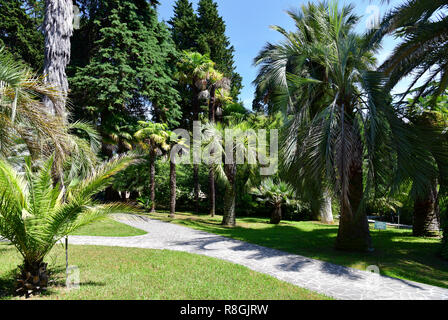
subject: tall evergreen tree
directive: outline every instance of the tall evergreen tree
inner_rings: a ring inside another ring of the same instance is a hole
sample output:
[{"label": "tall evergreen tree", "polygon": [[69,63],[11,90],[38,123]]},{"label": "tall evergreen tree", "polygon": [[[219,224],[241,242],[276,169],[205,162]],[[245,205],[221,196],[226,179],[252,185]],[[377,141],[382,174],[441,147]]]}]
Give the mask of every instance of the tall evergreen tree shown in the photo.
[{"label": "tall evergreen tree", "polygon": [[15,57],[24,61],[37,72],[42,69],[44,57],[44,39],[43,35],[38,29],[41,22],[41,7],[36,5],[36,7],[32,6],[25,1],[0,0],[0,47],[6,47],[9,52],[13,53]]},{"label": "tall evergreen tree", "polygon": [[174,6],[174,16],[168,22],[171,28],[172,37],[176,45],[179,50],[188,50],[197,51],[198,47],[199,29],[198,22],[198,18],[194,11],[192,4],[189,0],[177,0]]},{"label": "tall evergreen tree", "polygon": [[216,63],[217,69],[224,74],[224,76],[230,79],[232,84],[231,94],[235,101],[242,90],[242,78],[235,70],[234,53],[235,49],[231,44],[229,39],[226,35],[226,26],[223,18],[219,15],[217,2],[216,4],[213,0],[200,0],[198,4],[198,19],[200,35],[199,34],[198,45],[199,51],[203,54],[208,54],[212,60]]},{"label": "tall evergreen tree", "polygon": [[[181,116],[178,104],[178,93],[174,88],[175,82],[172,78],[174,61],[177,53],[166,26],[158,21],[156,9],[145,0],[134,1],[128,0],[121,1],[115,0],[93,1],[86,1],[84,18],[79,33],[74,40],[80,47],[83,33],[88,41],[83,52],[88,58],[88,62],[78,55],[73,62],[77,65],[71,78],[73,89],[73,99],[77,118],[88,118],[98,125],[103,137],[103,152],[109,157],[118,146],[112,146],[111,140],[120,138],[119,131],[125,127],[127,128],[121,136],[122,140],[132,136],[132,127],[137,125],[137,121],[147,118],[148,112],[152,113],[153,119],[168,122],[172,126],[177,125],[177,119]],[[117,141],[119,147],[127,144]],[[88,26],[96,26],[93,30]]]}]

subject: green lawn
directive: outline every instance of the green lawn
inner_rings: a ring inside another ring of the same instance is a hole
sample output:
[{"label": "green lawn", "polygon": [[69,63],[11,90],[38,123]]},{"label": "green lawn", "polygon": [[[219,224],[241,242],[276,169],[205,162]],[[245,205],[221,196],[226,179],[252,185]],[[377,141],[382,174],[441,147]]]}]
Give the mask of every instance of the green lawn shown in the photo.
[{"label": "green lawn", "polygon": [[370,265],[376,265],[380,268],[381,274],[393,277],[415,281],[448,288],[448,262],[438,257],[438,251],[440,247],[440,239],[422,238],[411,237],[411,230],[389,229],[385,231],[371,230],[375,253],[351,253],[334,250],[334,244],[337,233],[338,225],[331,226],[323,225],[318,222],[292,222],[286,221],[277,226],[268,224],[268,219],[250,218],[237,218],[237,228],[227,228],[220,226],[221,216],[213,218],[204,215],[198,216],[187,213],[178,213],[175,220],[169,219],[165,213],[150,214],[150,216],[197,229],[260,245],[277,249],[337,264],[364,270]]},{"label": "green lawn", "polygon": [[146,232],[116,221],[108,217],[107,219],[93,223],[93,224],[83,227],[72,235],[91,236],[96,236],[119,237],[124,237],[137,236],[146,234]]},{"label": "green lawn", "polygon": [[[62,246],[57,246],[47,260],[51,269],[56,271],[52,277],[58,281],[45,295],[35,299],[76,299],[89,300],[131,299],[182,300],[186,299],[201,300],[205,299],[254,300],[288,299],[305,300],[328,299],[327,297],[309,291],[260,273],[255,272],[245,267],[220,260],[202,256],[179,252],[143,249],[87,246],[70,246],[70,265],[77,265],[80,271],[80,290],[73,289],[69,291],[64,288],[65,256]],[[14,285],[14,271],[21,259],[12,246],[0,243],[0,299],[11,299]]]}]

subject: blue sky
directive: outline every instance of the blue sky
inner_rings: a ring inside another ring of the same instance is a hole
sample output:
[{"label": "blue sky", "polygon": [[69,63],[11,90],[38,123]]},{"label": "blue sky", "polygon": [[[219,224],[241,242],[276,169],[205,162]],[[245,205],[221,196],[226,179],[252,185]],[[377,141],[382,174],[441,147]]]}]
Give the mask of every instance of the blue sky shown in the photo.
[{"label": "blue sky", "polygon": [[[281,35],[268,27],[272,25],[278,25],[288,30],[293,30],[293,23],[284,10],[298,8],[309,1],[305,0],[217,0],[220,14],[226,23],[227,29],[227,35],[235,49],[235,59],[237,71],[242,75],[244,87],[240,96],[246,108],[251,109],[252,102],[254,95],[254,88],[251,83],[255,79],[257,70],[252,64],[254,58],[267,42],[276,42],[282,39]],[[367,0],[351,1],[344,1],[355,5],[355,12],[362,17],[357,29],[358,33],[365,32],[369,21],[371,21],[372,13],[376,11],[382,16],[391,8],[405,0],[392,0],[388,3],[381,5],[381,1],[371,1]],[[162,0],[159,9],[159,19],[167,21],[172,17],[175,0]],[[379,62],[383,62],[398,41],[388,37],[383,44],[383,48],[378,57]],[[407,81],[403,81],[398,87],[396,91],[401,91]],[[195,10],[198,0],[192,0]]]}]

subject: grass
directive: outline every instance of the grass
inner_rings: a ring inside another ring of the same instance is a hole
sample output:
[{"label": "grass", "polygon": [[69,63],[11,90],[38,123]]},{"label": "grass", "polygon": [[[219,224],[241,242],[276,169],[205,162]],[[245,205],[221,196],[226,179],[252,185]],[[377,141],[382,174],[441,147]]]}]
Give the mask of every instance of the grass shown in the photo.
[{"label": "grass", "polygon": [[440,247],[440,239],[412,237],[410,230],[389,229],[385,231],[371,230],[372,239],[375,249],[374,253],[357,253],[338,251],[334,249],[334,245],[338,229],[337,225],[324,225],[318,222],[295,222],[285,221],[276,226],[268,224],[268,219],[252,218],[237,218],[237,228],[227,228],[220,225],[222,217],[197,216],[187,213],[178,213],[175,219],[170,219],[166,214],[149,214],[152,217],[166,221],[240,240],[272,248],[362,270],[366,270],[369,265],[379,266],[381,274],[392,277],[420,282],[442,287],[448,288],[448,262],[441,259],[438,255]]},{"label": "grass", "polygon": [[117,237],[126,237],[137,236],[146,234],[146,232],[144,231],[116,221],[110,218],[104,219],[106,220],[96,222],[90,225],[85,226],[80,229],[72,235],[89,236],[94,236]]},{"label": "grass", "polygon": [[[76,265],[80,272],[80,289],[67,290],[63,287],[64,277],[65,256],[62,247],[57,246],[46,261],[50,262],[49,266],[54,272],[52,278],[57,280],[45,295],[32,299],[91,300],[141,300],[206,300],[211,299],[222,300],[274,300],[278,299],[305,300],[330,299],[324,296],[276,279],[270,276],[255,272],[245,267],[216,259],[187,253],[161,250],[87,246],[70,246],[70,265]],[[9,245],[0,243],[0,299],[19,299],[13,296],[15,267],[20,263],[20,258],[14,248]]]}]

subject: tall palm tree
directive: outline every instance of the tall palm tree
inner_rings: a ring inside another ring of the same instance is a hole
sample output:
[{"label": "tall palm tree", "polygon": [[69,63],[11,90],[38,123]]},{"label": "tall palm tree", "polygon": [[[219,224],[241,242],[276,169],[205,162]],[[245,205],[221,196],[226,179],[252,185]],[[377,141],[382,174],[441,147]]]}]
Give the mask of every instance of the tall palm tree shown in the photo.
[{"label": "tall palm tree", "polygon": [[18,283],[18,292],[27,296],[38,291],[44,290],[48,284],[48,277],[47,264],[43,261],[53,247],[64,237],[74,232],[79,228],[113,213],[135,212],[135,209],[119,204],[99,204],[92,198],[112,182],[112,178],[116,173],[125,168],[133,161],[129,158],[116,158],[100,166],[86,178],[81,180],[74,180],[63,191],[59,186],[54,184],[52,177],[53,157],[50,157],[37,171],[33,169],[31,161],[27,160],[24,174],[15,170],[4,160],[0,160],[0,235],[11,242],[16,248],[23,258],[22,270]]},{"label": "tall palm tree", "polygon": [[[374,32],[375,37],[381,38],[388,34],[401,37],[402,41],[394,50],[388,59],[378,68],[388,76],[386,88],[390,90],[394,88],[400,80],[407,76],[412,76],[412,81],[405,92],[401,94],[399,105],[412,93],[416,96],[413,103],[404,107],[405,109],[411,107],[418,102],[420,97],[431,97],[432,105],[436,103],[438,96],[444,93],[448,85],[448,18],[446,11],[448,4],[446,0],[437,1],[421,0],[415,0],[406,2],[395,7],[385,16],[378,31]],[[426,189],[419,194],[415,195],[414,206],[414,228],[413,232],[415,236],[427,236],[433,234],[437,234],[440,227],[439,215],[438,192],[438,180],[443,180],[448,178],[440,176],[443,171],[441,167],[442,163],[438,160],[439,177],[434,176],[428,182]],[[419,124],[431,127],[432,120],[427,113],[413,119]],[[433,81],[439,81],[438,85],[433,85]],[[437,140],[436,137],[429,140]]]},{"label": "tall palm tree", "polygon": [[[211,165],[216,175],[226,186],[226,191],[224,197],[224,213],[222,225],[233,227],[236,225],[235,205],[236,206],[236,191],[237,168],[243,161],[245,165],[256,167],[259,155],[257,154],[256,137],[247,134],[252,128],[248,122],[241,122],[239,123],[230,123],[227,127],[220,123],[213,124],[208,122],[203,128],[202,135],[202,147],[209,157],[209,165]],[[225,134],[230,132],[234,134]]]},{"label": "tall palm tree", "polygon": [[[224,77],[221,73],[217,72],[209,79],[211,83],[209,91],[210,91],[209,108],[209,121],[214,124],[217,121],[216,117],[222,117],[222,108],[223,106],[232,102],[232,99],[230,95],[231,83],[230,79]],[[212,166],[210,166],[209,171],[209,194],[210,206],[209,210],[211,218],[215,216],[216,205],[215,184],[215,179],[214,170]]]},{"label": "tall palm tree", "polygon": [[175,218],[176,209],[177,189],[177,173],[176,171],[179,158],[188,153],[188,146],[184,142],[184,140],[180,138],[173,132],[169,132],[169,155],[168,159],[170,162],[170,214],[169,214],[171,218]]},{"label": "tall palm tree", "polygon": [[171,134],[166,124],[160,123],[146,122],[140,121],[139,123],[142,128],[135,133],[135,137],[139,142],[140,147],[144,150],[149,151],[150,179],[150,188],[151,208],[151,212],[155,212],[155,163],[157,156],[169,150],[170,148],[169,142]]},{"label": "tall palm tree", "polygon": [[[262,65],[260,74],[270,74],[268,81],[278,92],[275,103],[289,115],[284,144],[284,165],[292,180],[300,185],[304,181],[315,181],[323,178],[340,200],[340,217],[336,248],[346,250],[371,250],[372,246],[368,223],[364,207],[366,194],[378,183],[385,179],[390,171],[387,165],[395,162],[391,155],[393,146],[401,165],[400,170],[406,170],[415,159],[409,156],[408,149],[412,146],[410,134],[405,130],[405,123],[398,118],[390,105],[388,95],[382,92],[384,79],[381,73],[373,71],[375,67],[374,53],[379,44],[354,33],[353,28],[359,17],[352,14],[352,6],[344,6],[340,11],[337,2],[328,5],[324,3],[303,5],[301,12],[288,12],[298,26],[297,31],[289,33],[279,27],[274,28],[284,35],[285,41],[271,52],[272,44],[256,59],[256,64]],[[364,175],[364,161],[367,171]]]},{"label": "tall palm tree", "polygon": [[[448,126],[446,106],[446,101],[448,101],[448,95],[444,94],[434,100],[434,96],[420,97],[417,103],[409,98],[409,103],[402,109],[405,116],[410,122],[415,124],[420,132],[421,137],[430,156],[433,160],[434,174],[428,182],[422,192],[418,193],[412,189],[414,202],[413,236],[439,236],[441,224],[441,215],[439,201],[446,194],[448,185],[448,167],[447,128]],[[427,132],[431,133],[429,138]]]},{"label": "tall palm tree", "polygon": [[[178,64],[179,71],[178,73],[178,77],[181,83],[188,85],[188,86],[192,92],[193,99],[192,103],[193,111],[193,121],[199,121],[199,116],[202,102],[210,99],[209,83],[210,79],[219,79],[223,77],[215,68],[215,63],[210,59],[208,55],[203,55],[197,52],[184,51],[182,59]],[[199,183],[199,164],[193,164],[194,170],[193,176],[194,186],[194,195],[197,213],[199,210],[199,194],[200,190]]]},{"label": "tall palm tree", "polygon": [[57,100],[53,100],[45,99],[45,103],[50,110],[57,115],[61,116],[65,120],[67,119],[66,106],[66,102],[68,91],[68,82],[66,74],[66,68],[70,61],[71,51],[71,46],[70,39],[73,33],[73,23],[74,13],[72,0],[45,0],[45,15],[43,27],[45,38],[45,50],[44,73],[46,82],[56,87],[62,94]]},{"label": "tall palm tree", "polygon": [[[254,64],[261,67],[257,77],[254,82],[258,96],[263,98],[265,104],[269,104],[269,113],[280,111],[287,115],[293,112],[288,105],[303,103],[304,98],[298,94],[290,95],[284,93],[287,88],[287,73],[299,73],[302,62],[299,57],[290,54],[288,47],[280,44],[274,44],[268,43],[255,59]],[[316,5],[302,6],[302,12],[288,11],[289,16],[294,20],[297,31],[293,33],[289,33],[279,26],[273,26],[272,28],[282,34],[289,41],[291,46],[298,42],[312,46],[316,43],[325,41],[322,26],[316,18],[316,11],[322,10],[324,4]],[[333,223],[331,192],[321,182],[326,177],[320,177],[314,181],[307,181],[303,184],[300,193],[308,195],[314,217],[319,218],[326,223]],[[307,122],[314,118],[320,111],[320,106],[325,88],[321,87],[312,90],[322,90],[313,95],[307,102],[309,106],[307,111],[302,116],[308,118]],[[324,78],[326,71],[318,62],[313,62],[309,55],[308,62],[314,73],[313,77]],[[350,17],[342,27],[346,29],[353,27],[356,21],[355,17]],[[284,178],[288,180],[291,175],[285,174]],[[299,187],[296,181],[291,181],[297,188]],[[321,194],[316,197],[316,193]]]}]

